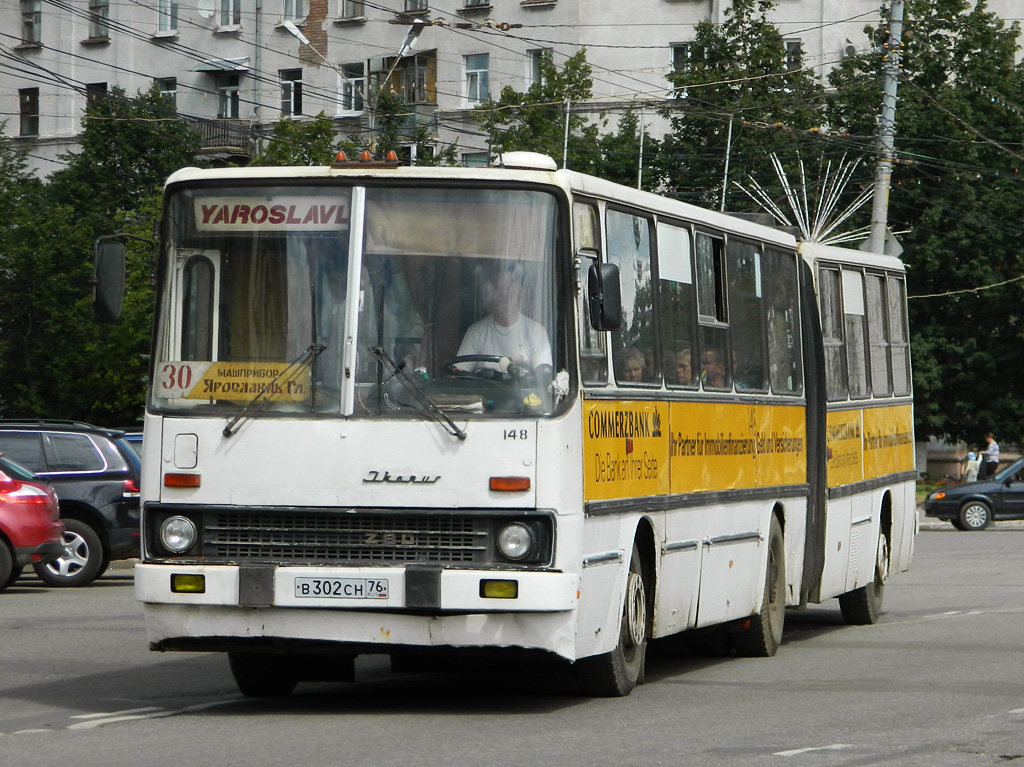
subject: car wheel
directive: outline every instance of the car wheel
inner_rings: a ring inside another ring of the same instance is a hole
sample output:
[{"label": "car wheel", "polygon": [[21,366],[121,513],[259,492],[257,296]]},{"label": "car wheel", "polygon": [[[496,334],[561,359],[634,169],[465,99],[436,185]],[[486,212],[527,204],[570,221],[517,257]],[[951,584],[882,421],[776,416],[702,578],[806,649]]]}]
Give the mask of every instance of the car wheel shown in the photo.
[{"label": "car wheel", "polygon": [[20,577],[24,568],[21,566],[12,567],[11,571],[7,579],[4,583],[0,583],[0,590],[6,589],[14,584]]},{"label": "car wheel", "polygon": [[0,540],[0,590],[6,589],[12,583],[16,580],[16,574],[12,579],[12,574],[15,569],[13,563],[13,554],[5,541]]},{"label": "car wheel", "polygon": [[961,509],[958,518],[963,530],[968,531],[974,531],[981,530],[987,527],[991,521],[991,511],[988,505],[982,501],[974,500],[976,501],[968,501]]},{"label": "car wheel", "polygon": [[60,558],[50,563],[33,565],[36,574],[47,585],[59,587],[74,587],[88,585],[98,576],[104,557],[103,549],[99,537],[92,527],[82,521],[74,519],[66,519],[63,537],[63,552]]}]

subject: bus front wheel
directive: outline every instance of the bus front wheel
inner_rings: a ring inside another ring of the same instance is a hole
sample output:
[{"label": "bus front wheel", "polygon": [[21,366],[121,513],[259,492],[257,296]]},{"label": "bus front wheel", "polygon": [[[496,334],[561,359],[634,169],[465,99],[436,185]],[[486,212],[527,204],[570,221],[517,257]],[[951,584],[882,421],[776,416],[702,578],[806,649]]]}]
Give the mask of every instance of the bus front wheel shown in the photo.
[{"label": "bus front wheel", "polygon": [[845,621],[852,625],[871,625],[876,624],[882,611],[885,584],[889,573],[889,548],[888,539],[884,532],[880,532],[876,552],[876,559],[874,575],[872,582],[863,587],[839,596],[840,611]]},{"label": "bus front wheel", "polygon": [[634,544],[631,557],[620,623],[619,636],[615,647],[611,652],[577,661],[574,667],[579,686],[584,694],[600,697],[622,697],[628,695],[637,684],[643,683],[648,634],[648,587],[644,577],[639,548]]},{"label": "bus front wheel", "polygon": [[298,676],[292,667],[289,656],[266,653],[228,652],[228,657],[231,671],[240,692],[247,697],[285,697],[291,694],[298,682]]}]

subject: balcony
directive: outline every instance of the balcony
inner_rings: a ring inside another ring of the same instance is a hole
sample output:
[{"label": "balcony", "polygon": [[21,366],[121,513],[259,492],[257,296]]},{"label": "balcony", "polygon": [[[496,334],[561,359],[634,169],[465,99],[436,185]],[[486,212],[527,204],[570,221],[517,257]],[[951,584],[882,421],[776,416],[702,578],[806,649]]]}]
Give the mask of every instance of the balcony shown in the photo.
[{"label": "balcony", "polygon": [[249,120],[224,118],[189,118],[188,122],[192,128],[200,137],[201,154],[217,156],[249,156],[253,148],[252,126]]}]

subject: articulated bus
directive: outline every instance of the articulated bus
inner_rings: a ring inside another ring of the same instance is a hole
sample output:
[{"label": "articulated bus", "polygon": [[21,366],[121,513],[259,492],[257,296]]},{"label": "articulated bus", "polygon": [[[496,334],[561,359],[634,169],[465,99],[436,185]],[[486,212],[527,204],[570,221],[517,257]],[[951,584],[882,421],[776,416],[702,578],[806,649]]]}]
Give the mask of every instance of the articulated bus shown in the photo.
[{"label": "articulated bus", "polygon": [[143,453],[142,555],[134,576],[152,650],[226,652],[238,688],[248,696],[286,696],[301,681],[351,679],[356,655],[389,654],[396,669],[415,667],[434,656],[521,655],[559,658],[570,664],[585,694],[621,697],[642,681],[648,641],[675,635],[695,649],[713,644],[745,656],[772,656],[781,642],[785,611],[834,598],[848,623],[876,622],[887,577],[910,566],[916,529],[911,385],[904,268],[895,257],[798,242],[790,233],[566,170],[540,154],[512,153],[495,168],[431,168],[339,161],[332,167],[179,170],[167,181],[157,271],[158,294]]}]

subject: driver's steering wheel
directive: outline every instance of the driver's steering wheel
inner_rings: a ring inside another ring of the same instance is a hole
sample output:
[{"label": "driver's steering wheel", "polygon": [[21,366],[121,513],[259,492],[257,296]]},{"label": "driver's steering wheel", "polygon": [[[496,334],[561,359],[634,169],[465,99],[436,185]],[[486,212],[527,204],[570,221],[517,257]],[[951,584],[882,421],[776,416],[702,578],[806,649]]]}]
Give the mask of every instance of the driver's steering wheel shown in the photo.
[{"label": "driver's steering wheel", "polygon": [[[509,377],[508,372],[510,366],[508,358],[496,355],[474,354],[460,355],[450,358],[443,363],[443,369],[446,374],[455,377],[473,377],[486,378],[501,381]],[[500,366],[496,369],[487,368],[482,370],[466,371],[456,367],[459,363],[482,362],[490,363]]]}]

